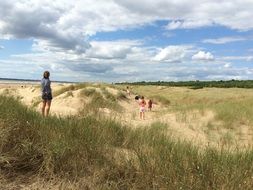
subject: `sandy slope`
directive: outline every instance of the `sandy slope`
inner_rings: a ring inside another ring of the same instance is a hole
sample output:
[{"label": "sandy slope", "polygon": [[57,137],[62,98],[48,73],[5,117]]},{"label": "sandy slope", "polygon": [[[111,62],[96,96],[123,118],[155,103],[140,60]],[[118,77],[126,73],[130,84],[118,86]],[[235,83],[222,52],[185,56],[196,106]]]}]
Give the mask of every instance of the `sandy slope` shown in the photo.
[{"label": "sandy slope", "polygon": [[[113,111],[107,108],[101,108],[100,112],[107,116],[117,120],[122,123],[134,128],[139,127],[145,127],[155,122],[160,122],[168,125],[168,135],[175,137],[177,139],[187,140],[201,145],[217,145],[222,142],[222,137],[230,131],[225,129],[219,130],[207,130],[208,123],[214,122],[215,116],[213,112],[209,110],[202,111],[196,110],[191,110],[186,113],[182,112],[173,112],[169,110],[170,106],[164,106],[159,103],[155,104],[152,110],[145,113],[145,120],[141,120],[139,117],[139,109],[138,104],[134,99],[135,95],[129,96],[124,100],[120,100],[119,103],[123,109],[118,112]],[[65,92],[57,96],[53,99],[50,113],[61,116],[73,115],[77,115],[80,110],[85,110],[85,106],[90,99],[87,97],[80,96],[81,89],[78,90],[73,90],[70,92]],[[34,108],[39,112],[41,108],[40,86],[36,85],[28,85],[24,86],[15,84],[17,85],[0,85],[0,93],[13,95],[19,97],[24,104],[30,106],[38,105]],[[234,136],[242,145],[248,145],[252,144],[252,134],[249,135],[249,126],[244,126],[241,130],[236,133],[241,135]],[[55,92],[69,85],[70,84],[53,84],[52,87]],[[106,87],[106,90],[115,95],[120,91],[116,88]],[[89,88],[94,88],[98,92],[102,93],[102,90],[98,87],[87,87]],[[216,123],[217,127],[220,124]]]},{"label": "sandy slope", "polygon": [[[122,106],[122,110],[116,113],[110,109],[104,108],[99,110],[105,115],[113,118],[126,125],[133,128],[142,127],[146,127],[156,122],[164,123],[168,125],[168,135],[176,139],[185,140],[204,147],[207,146],[222,147],[224,143],[222,138],[224,134],[230,133],[229,129],[207,130],[208,124],[215,122],[216,127],[220,125],[215,119],[215,114],[209,110],[193,110],[186,112],[188,113],[177,111],[171,111],[170,106],[165,106],[158,102],[154,106],[152,110],[145,113],[146,119],[142,121],[139,117],[139,109],[138,104],[134,99],[135,95],[130,95],[125,99],[118,102]],[[76,185],[60,180],[45,181],[39,178],[32,179],[22,178],[13,180],[5,179],[0,174],[0,189],[11,189],[9,190],[20,189],[24,190],[33,189],[61,189],[65,188],[74,189],[85,189]],[[59,116],[76,115],[78,114],[80,110],[85,109],[85,106],[90,98],[79,95],[82,89],[78,90],[73,90],[70,92],[65,92],[55,97],[52,102],[51,113]],[[12,85],[7,84],[3,85],[0,84],[0,94],[12,95],[20,98],[21,101],[26,105],[32,107],[36,105],[35,109],[40,112],[41,104],[36,104],[37,102],[41,102],[40,87],[37,85],[22,85],[18,84]],[[240,135],[234,136],[235,139],[241,147],[246,146],[252,146],[253,133],[249,126],[244,125],[234,131]],[[52,88],[55,91],[59,90],[64,87],[68,86],[70,84],[53,84]],[[115,96],[120,91],[116,88],[106,87],[106,90]],[[97,87],[87,87],[92,88],[101,93],[103,93],[103,91]],[[86,178],[85,184],[89,184],[89,182]],[[118,151],[122,154],[122,149]],[[94,189],[91,185],[90,189]]]},{"label": "sandy slope", "polygon": [[[122,123],[132,127],[138,127],[150,125],[155,122],[160,122],[165,123],[169,125],[169,133],[173,133],[174,136],[181,137],[185,138],[189,140],[197,139],[201,143],[206,142],[206,138],[204,132],[195,126],[202,126],[206,123],[213,118],[213,114],[210,112],[200,117],[194,121],[195,128],[188,128],[188,122],[180,121],[176,113],[168,113],[167,108],[158,103],[154,105],[152,111],[147,111],[145,114],[145,120],[141,120],[139,117],[139,110],[138,103],[134,99],[135,95],[130,95],[132,96],[127,96],[127,100],[119,101],[119,104],[124,108],[120,113],[116,113],[109,110],[105,108],[100,110],[108,116],[115,118]],[[80,110],[84,108],[87,101],[87,99],[82,98],[79,96],[80,90],[74,90],[69,96],[67,91],[61,94],[53,99],[51,107],[51,114],[54,114],[62,116],[71,115],[76,115]],[[36,101],[40,101],[40,90],[39,86],[30,85],[25,87],[17,85],[9,88],[10,94],[21,97],[21,101],[28,106],[32,106]],[[70,84],[61,85],[55,83],[52,87],[54,91],[56,91]],[[118,90],[113,88],[107,87],[106,89],[111,93],[115,95],[118,93]],[[40,111],[41,107],[41,102],[36,108],[37,111]],[[0,91],[0,93],[5,91],[3,87]]]}]

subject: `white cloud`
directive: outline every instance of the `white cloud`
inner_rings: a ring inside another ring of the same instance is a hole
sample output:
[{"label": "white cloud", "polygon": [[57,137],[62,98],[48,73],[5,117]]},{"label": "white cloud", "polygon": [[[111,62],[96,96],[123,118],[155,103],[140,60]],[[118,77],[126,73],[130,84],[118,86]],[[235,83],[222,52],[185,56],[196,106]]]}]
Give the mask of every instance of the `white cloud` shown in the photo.
[{"label": "white cloud", "polygon": [[81,29],[74,26],[66,28],[60,24],[60,20],[64,15],[68,13],[68,8],[72,8],[69,6],[61,6],[65,4],[58,1],[52,3],[48,0],[44,1],[30,1],[26,0],[22,1],[16,1],[12,0],[7,2],[0,1],[0,37],[5,38],[35,39],[43,48],[52,51],[72,51],[76,53],[80,53],[84,52],[89,47],[89,43],[85,39],[85,35]]},{"label": "white cloud", "polygon": [[180,62],[185,58],[187,50],[189,49],[189,47],[183,46],[169,46],[167,47],[159,50],[159,52],[154,56],[153,60],[155,61],[172,62]]},{"label": "white cloud", "polygon": [[193,55],[192,58],[194,60],[210,61],[214,60],[214,56],[209,52],[199,51],[199,52]]},{"label": "white cloud", "polygon": [[123,40],[119,40],[121,41],[92,41],[91,44],[91,48],[86,52],[85,56],[88,58],[107,59],[125,59],[127,55],[131,53],[132,49],[135,46],[137,46],[141,43],[137,41]]},{"label": "white cloud", "polygon": [[5,47],[0,45],[0,50],[3,49],[5,49],[3,48]]},{"label": "white cloud", "polygon": [[236,0],[225,1],[215,0],[198,0],[192,1],[180,0],[176,1],[160,0],[155,1],[149,0],[130,0],[118,1],[114,1],[129,9],[128,10],[148,19],[151,17],[154,19],[165,20],[170,20],[168,25],[168,29],[192,28],[196,28],[205,26],[216,25],[220,25],[225,26],[229,28],[241,30],[248,30],[253,29],[253,24],[251,21],[253,14],[252,10],[253,8],[253,1],[249,0],[242,1]]},{"label": "white cloud", "polygon": [[66,0],[56,0],[53,2],[49,0],[37,0],[33,1],[27,0],[11,0],[7,1],[0,1],[0,38],[23,38],[36,39],[37,43],[43,48],[50,51],[71,51],[78,54],[83,53],[90,48],[88,37],[98,32],[113,31],[132,28],[142,26],[160,20],[164,20],[169,22],[167,29],[188,28],[195,28],[217,24],[234,29],[243,30],[248,30],[253,29],[253,22],[251,22],[253,15],[253,1],[249,0],[243,1],[234,0],[228,1],[212,0],[203,0],[189,1],[181,0],[177,1],[159,0],[155,1],[147,0],[126,0],[122,1],[110,0],[102,0],[94,2],[93,0],[77,0],[74,2]]},{"label": "white cloud", "polygon": [[207,19],[208,20],[191,20],[177,21],[173,21],[169,23],[166,27],[166,29],[170,30],[181,29],[190,29],[213,25],[213,22]]},{"label": "white cloud", "polygon": [[201,42],[205,43],[218,44],[224,44],[233,42],[244,41],[249,39],[245,37],[233,36],[235,37],[225,37],[213,39],[205,39]]},{"label": "white cloud", "polygon": [[[226,1],[214,0],[199,0],[193,1],[179,0],[175,1],[161,0],[101,0],[97,1],[91,0],[78,0],[74,1],[64,0],[9,0],[0,2],[0,39],[28,39],[33,40],[32,53],[12,56],[9,63],[0,60],[1,72],[7,71],[14,75],[13,68],[20,68],[18,76],[24,76],[28,69],[37,74],[41,74],[44,69],[49,69],[63,80],[88,80],[93,79],[109,81],[116,80],[165,80],[169,76],[170,80],[179,79],[203,79],[207,76],[237,76],[245,74],[243,70],[233,68],[226,61],[232,58],[225,57],[214,61],[214,56],[209,52],[199,51],[199,48],[182,45],[168,46],[164,48],[146,46],[139,41],[124,40],[112,41],[95,41],[93,37],[96,33],[123,30],[130,30],[134,28],[152,24],[156,21],[168,21],[167,29],[171,30],[183,28],[188,29],[208,26],[219,25],[238,30],[252,30],[253,4],[252,0],[241,1],[237,0]],[[206,39],[204,43],[225,43],[243,40],[242,38],[225,37],[217,39]],[[213,60],[213,63],[199,64],[193,64],[198,60]],[[170,37],[175,35],[168,30],[163,35]],[[169,67],[163,62],[177,62]],[[221,67],[217,72],[215,62]],[[223,59],[224,63],[218,64],[218,62]],[[245,60],[253,60],[248,56]],[[145,67],[145,75],[142,74]],[[154,76],[154,72],[160,74]],[[247,77],[253,76],[247,73]],[[157,64],[146,64],[155,62]]]},{"label": "white cloud", "polygon": [[253,56],[225,56],[218,58],[221,60],[227,61],[230,60],[228,61],[232,60],[237,61],[235,60],[249,61],[247,62],[253,61]]},{"label": "white cloud", "polygon": [[226,68],[227,68],[231,67],[231,63],[227,63],[223,66]]},{"label": "white cloud", "polygon": [[[152,58],[157,50],[131,46],[132,50],[124,59],[102,59],[90,58],[83,56],[70,54],[46,52],[40,53],[23,54],[12,56],[9,61],[0,60],[0,66],[2,74],[2,77],[27,78],[40,79],[44,70],[51,70],[52,80],[83,81],[103,81],[107,82],[126,81],[133,81],[150,80],[154,81],[161,80],[215,80],[234,79],[239,76],[243,79],[249,79],[253,77],[253,69],[247,68],[241,66],[237,67],[235,63],[231,63],[226,61],[222,61],[217,59],[211,62],[207,62],[204,64],[196,64],[197,62],[190,57],[194,48],[185,48],[185,55],[183,59],[175,64],[163,64],[167,61],[156,61],[156,64],[148,64]],[[13,71],[13,67],[21,69]],[[117,44],[117,42],[111,42]],[[7,76],[6,73],[10,73]]]}]

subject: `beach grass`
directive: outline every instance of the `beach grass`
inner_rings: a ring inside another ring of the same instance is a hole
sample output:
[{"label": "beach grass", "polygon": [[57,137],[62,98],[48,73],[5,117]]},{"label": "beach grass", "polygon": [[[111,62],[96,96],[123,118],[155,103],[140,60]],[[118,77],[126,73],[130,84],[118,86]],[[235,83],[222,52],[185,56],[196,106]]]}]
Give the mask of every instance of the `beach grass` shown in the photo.
[{"label": "beach grass", "polygon": [[[93,187],[93,189],[230,189],[251,189],[253,185],[253,153],[252,149],[239,150],[235,149],[215,149],[210,147],[200,148],[188,142],[178,141],[169,136],[166,132],[171,126],[157,122],[149,126],[132,129],[108,118],[98,117],[94,114],[82,117],[67,117],[63,118],[52,116],[44,118],[38,113],[24,106],[16,99],[12,97],[0,96],[0,171],[0,175],[10,176],[31,175],[39,176],[45,180],[54,178],[68,181],[82,186]],[[232,134],[227,134],[224,139],[230,142]],[[88,178],[89,182],[82,180]]]},{"label": "beach grass", "polygon": [[118,111],[122,110],[122,108],[118,103],[116,98],[117,97],[112,94],[104,87],[105,88],[97,88],[100,90],[96,90],[96,88],[85,88],[81,90],[80,95],[82,97],[89,97],[90,99],[90,101],[85,105],[84,110],[81,110],[82,113],[87,113],[87,109],[89,114],[91,112],[94,113],[98,113],[99,111],[99,109],[105,109],[103,108],[109,109],[112,111]]},{"label": "beach grass", "polygon": [[180,87],[144,86],[133,86],[134,90],[136,94],[144,94],[148,97],[150,97],[166,106],[169,112],[173,112],[174,113],[179,112],[182,116],[186,113],[194,110],[198,110],[203,113],[208,110],[211,110],[215,115],[215,120],[222,122],[222,127],[227,128],[234,128],[239,127],[242,125],[248,125],[253,126],[253,117],[252,119],[253,111],[253,90],[249,89],[229,88],[231,89],[214,88],[192,89]]}]

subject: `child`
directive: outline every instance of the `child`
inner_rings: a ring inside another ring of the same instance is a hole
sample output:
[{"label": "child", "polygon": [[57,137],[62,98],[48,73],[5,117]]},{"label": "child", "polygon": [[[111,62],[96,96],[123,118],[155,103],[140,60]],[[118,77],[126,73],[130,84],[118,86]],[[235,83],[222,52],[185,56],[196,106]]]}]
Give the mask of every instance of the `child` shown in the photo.
[{"label": "child", "polygon": [[144,120],[145,118],[145,112],[146,100],[145,102],[143,95],[140,99],[139,105],[140,107],[140,119]]},{"label": "child", "polygon": [[151,111],[153,102],[151,101],[153,100],[149,100],[148,103],[148,107],[149,111]]},{"label": "child", "polygon": [[131,95],[128,85],[126,88],[127,95],[130,96],[131,96]]}]

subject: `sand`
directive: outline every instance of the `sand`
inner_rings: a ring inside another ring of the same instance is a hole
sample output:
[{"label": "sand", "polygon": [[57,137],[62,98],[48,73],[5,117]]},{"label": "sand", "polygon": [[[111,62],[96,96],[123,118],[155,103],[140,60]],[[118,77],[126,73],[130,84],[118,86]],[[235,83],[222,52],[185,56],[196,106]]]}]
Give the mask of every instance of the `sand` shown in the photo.
[{"label": "sand", "polygon": [[[248,147],[253,145],[253,133],[250,126],[243,125],[235,130],[232,130],[222,127],[222,123],[215,119],[215,113],[211,110],[190,110],[186,112],[178,111],[174,111],[170,109],[170,105],[166,106],[158,102],[153,105],[152,111],[145,111],[145,120],[141,120],[139,117],[139,109],[138,102],[134,101],[135,94],[128,96],[125,91],[122,91],[117,88],[109,87],[104,88],[112,94],[117,95],[120,91],[126,94],[127,98],[117,101],[122,108],[122,110],[116,112],[116,111],[106,108],[99,108],[99,113],[106,117],[116,120],[121,123],[132,128],[146,127],[151,125],[154,123],[162,123],[168,126],[167,132],[169,136],[178,140],[186,140],[202,147],[211,146],[217,147],[222,146],[225,144],[232,146],[230,140],[235,146]],[[83,96],[79,93],[84,89],[80,89],[76,90],[72,90],[64,92],[54,97],[51,106],[50,114],[63,117],[70,116],[74,116],[89,112],[89,108],[86,107],[91,98]],[[25,84],[27,85],[21,84],[0,84],[0,94],[12,95],[19,98],[22,103],[41,113],[41,107],[42,105],[40,87],[38,84]],[[52,85],[53,93],[72,84],[65,84],[53,83]],[[94,89],[103,95],[103,90],[98,86],[93,85],[85,88],[89,89]],[[208,127],[210,125],[215,129]],[[177,91],[181,89],[173,89]]]},{"label": "sand", "polygon": [[[140,127],[145,127],[157,122],[164,123],[169,126],[168,134],[181,139],[191,141],[195,140],[195,143],[204,145],[211,144],[203,130],[202,126],[204,126],[213,119],[214,115],[211,111],[201,114],[197,111],[187,114],[187,121],[181,118],[180,113],[175,113],[168,111],[168,107],[164,106],[159,103],[153,105],[152,111],[146,111],[145,116],[145,120],[141,120],[139,117],[139,110],[138,103],[134,99],[135,95],[133,93],[131,96],[127,96],[127,99],[119,101],[119,103],[123,109],[118,112],[113,111],[107,108],[102,108],[98,110],[107,117],[110,117],[117,120],[122,123],[133,128]],[[73,90],[70,92],[65,92],[53,98],[51,106],[50,114],[65,117],[65,116],[78,115],[81,110],[85,110],[85,105],[90,99],[80,96],[81,89],[78,90]],[[22,103],[40,112],[41,108],[41,97],[40,86],[37,84],[0,84],[0,93],[11,95],[19,97]],[[53,93],[71,84],[52,84]],[[116,88],[106,87],[106,90],[115,95],[120,91]],[[95,89],[100,92],[103,92],[96,87]]]}]

